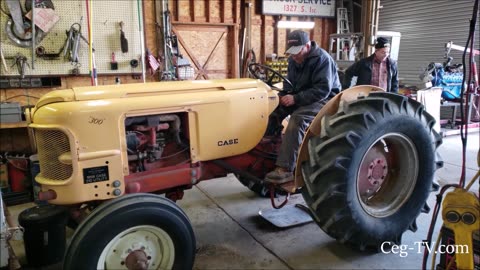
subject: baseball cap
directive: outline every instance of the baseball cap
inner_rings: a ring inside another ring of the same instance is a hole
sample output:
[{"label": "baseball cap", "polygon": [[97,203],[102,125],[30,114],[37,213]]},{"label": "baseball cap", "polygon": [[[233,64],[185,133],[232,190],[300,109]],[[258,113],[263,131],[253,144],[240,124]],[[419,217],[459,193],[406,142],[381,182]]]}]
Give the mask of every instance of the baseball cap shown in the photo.
[{"label": "baseball cap", "polygon": [[389,42],[386,38],[382,37],[378,37],[377,40],[375,47],[377,49],[388,47],[390,47],[390,43]]},{"label": "baseball cap", "polygon": [[290,32],[287,37],[287,48],[288,48],[285,54],[290,54],[294,55],[298,54],[305,45],[306,44],[310,41],[307,33],[301,30],[295,30],[291,32]]}]

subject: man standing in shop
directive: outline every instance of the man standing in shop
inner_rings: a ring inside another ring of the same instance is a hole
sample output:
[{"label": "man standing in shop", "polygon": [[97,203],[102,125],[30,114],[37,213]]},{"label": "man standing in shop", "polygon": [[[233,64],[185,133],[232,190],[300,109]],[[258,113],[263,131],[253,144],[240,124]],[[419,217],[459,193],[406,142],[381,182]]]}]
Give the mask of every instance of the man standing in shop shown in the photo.
[{"label": "man standing in shop", "polygon": [[396,61],[395,61],[389,57],[390,49],[390,44],[386,38],[379,37],[376,42],[374,54],[355,63],[346,70],[343,85],[343,89],[351,88],[352,78],[357,75],[357,80],[356,85],[373,85],[382,88],[388,92],[398,93],[398,69]]}]

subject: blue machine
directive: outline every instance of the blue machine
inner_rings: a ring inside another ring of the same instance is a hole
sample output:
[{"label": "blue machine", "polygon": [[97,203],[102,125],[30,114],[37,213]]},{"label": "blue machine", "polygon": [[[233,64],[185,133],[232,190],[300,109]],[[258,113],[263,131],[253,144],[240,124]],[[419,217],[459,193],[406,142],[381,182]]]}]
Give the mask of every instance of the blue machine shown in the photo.
[{"label": "blue machine", "polygon": [[430,63],[427,69],[427,71],[431,80],[432,86],[439,87],[443,89],[442,93],[442,97],[446,100],[453,101],[460,99],[461,95],[461,91],[463,78],[463,74],[462,65],[451,66],[448,60],[445,64],[435,63]]}]

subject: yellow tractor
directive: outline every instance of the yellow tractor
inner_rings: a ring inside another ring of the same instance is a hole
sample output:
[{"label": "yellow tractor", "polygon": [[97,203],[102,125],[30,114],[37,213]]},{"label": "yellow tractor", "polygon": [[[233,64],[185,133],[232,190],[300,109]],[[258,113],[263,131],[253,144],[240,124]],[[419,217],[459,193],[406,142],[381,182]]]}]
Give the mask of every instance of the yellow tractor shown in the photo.
[{"label": "yellow tractor", "polygon": [[[234,79],[203,81],[185,81],[87,87],[53,91],[43,96],[28,114],[29,127],[33,130],[40,166],[36,180],[41,186],[39,197],[51,204],[69,207],[71,218],[79,224],[65,255],[63,269],[147,269],[192,269],[195,255],[195,238],[189,219],[174,202],[182,197],[185,191],[201,181],[233,173],[250,188],[260,193],[267,184],[263,180],[266,173],[273,169],[278,147],[281,142],[281,133],[266,134],[269,116],[279,103],[278,92],[270,78],[262,77],[263,81],[258,79]],[[357,86],[340,93],[327,103],[311,124],[299,152],[293,189],[301,192],[316,222],[327,234],[341,242],[359,249],[378,249],[383,242],[398,244],[405,230],[416,230],[415,220],[420,213],[428,211],[426,200],[433,187],[434,172],[442,164],[436,158],[436,149],[441,143],[441,137],[433,130],[434,120],[420,103],[401,95],[387,93],[373,86]],[[268,69],[269,76],[281,76]]]}]

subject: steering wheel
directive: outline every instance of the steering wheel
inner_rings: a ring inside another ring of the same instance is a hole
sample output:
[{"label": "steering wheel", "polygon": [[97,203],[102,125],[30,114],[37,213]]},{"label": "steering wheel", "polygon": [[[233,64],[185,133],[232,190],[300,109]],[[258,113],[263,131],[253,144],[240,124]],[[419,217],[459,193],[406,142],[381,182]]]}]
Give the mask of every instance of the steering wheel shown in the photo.
[{"label": "steering wheel", "polygon": [[283,91],[285,90],[279,88],[274,85],[274,78],[278,78],[281,83],[282,80],[284,84],[288,84],[291,88],[291,89],[295,89],[292,83],[284,76],[277,71],[268,66],[263,65],[256,63],[253,63],[249,64],[248,69],[249,73],[255,78],[261,80],[274,89],[278,91]]}]

